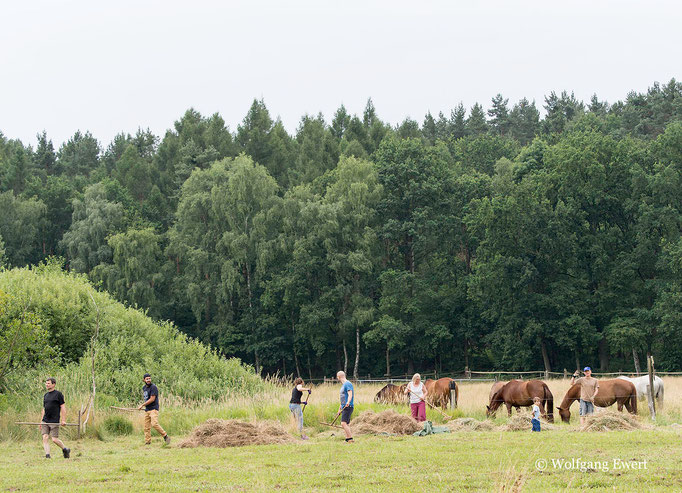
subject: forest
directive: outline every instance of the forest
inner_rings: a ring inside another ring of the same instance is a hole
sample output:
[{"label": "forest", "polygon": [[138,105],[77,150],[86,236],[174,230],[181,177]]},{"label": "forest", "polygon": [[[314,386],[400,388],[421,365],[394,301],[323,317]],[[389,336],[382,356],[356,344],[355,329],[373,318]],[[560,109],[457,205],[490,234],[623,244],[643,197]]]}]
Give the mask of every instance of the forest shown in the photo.
[{"label": "forest", "polygon": [[[410,374],[415,371],[459,374],[463,369],[560,371],[588,365],[603,371],[631,371],[652,352],[658,370],[682,371],[682,83],[673,80],[609,103],[594,96],[586,103],[569,92],[550,93],[540,105],[525,98],[511,103],[499,93],[487,105],[459,106],[395,125],[382,121],[370,98],[362,115],[351,115],[342,104],[329,120],[321,114],[303,116],[293,135],[270,113],[263,100],[256,100],[234,131],[218,113],[207,117],[189,108],[162,137],[140,128],[135,134],[121,133],[106,145],[84,129],[56,148],[44,130],[33,147],[0,132],[0,265],[5,269],[58,264],[66,271],[80,274],[117,300],[140,309],[157,321],[169,321],[187,335],[252,365],[259,374],[299,374],[307,378],[330,376],[339,368],[356,377]],[[67,364],[83,353],[69,350],[64,331],[48,335],[57,349],[52,356]]]}]

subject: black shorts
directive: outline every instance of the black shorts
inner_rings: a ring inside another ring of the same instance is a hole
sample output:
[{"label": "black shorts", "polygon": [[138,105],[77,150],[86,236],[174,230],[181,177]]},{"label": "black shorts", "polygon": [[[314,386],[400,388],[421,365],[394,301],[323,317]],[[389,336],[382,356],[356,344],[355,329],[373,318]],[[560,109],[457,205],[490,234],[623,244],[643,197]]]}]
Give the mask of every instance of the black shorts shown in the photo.
[{"label": "black shorts", "polygon": [[342,409],[341,422],[344,423],[350,423],[351,416],[353,412],[354,408],[350,406],[349,407],[345,407]]}]

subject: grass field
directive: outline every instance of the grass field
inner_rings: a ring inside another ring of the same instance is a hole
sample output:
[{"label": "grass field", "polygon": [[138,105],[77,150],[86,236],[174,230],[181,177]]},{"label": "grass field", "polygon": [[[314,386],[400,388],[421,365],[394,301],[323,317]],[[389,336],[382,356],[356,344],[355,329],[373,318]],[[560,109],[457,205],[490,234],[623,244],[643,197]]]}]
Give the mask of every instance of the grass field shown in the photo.
[{"label": "grass field", "polygon": [[[380,491],[422,490],[429,491],[567,491],[588,489],[592,491],[682,491],[682,427],[678,426],[682,404],[682,378],[665,378],[666,404],[654,427],[646,430],[585,433],[576,431],[576,404],[571,425],[559,424],[552,430],[537,434],[526,432],[460,432],[423,437],[394,437],[358,436],[354,444],[343,443],[340,431],[323,427],[318,421],[331,419],[337,408],[338,386],[326,385],[315,388],[305,413],[307,430],[312,438],[309,442],[224,449],[179,449],[177,444],[195,425],[210,417],[277,420],[294,432],[286,405],[291,390],[280,387],[254,399],[227,399],[220,403],[184,403],[170,398],[161,412],[161,423],[174,438],[170,447],[162,446],[158,436],[150,447],[143,446],[140,415],[133,416],[134,435],[116,437],[105,432],[100,425],[112,412],[103,408],[97,412],[96,426],[90,428],[88,437],[76,443],[71,430],[65,436],[73,451],[71,460],[65,461],[55,449],[51,461],[44,460],[37,430],[17,429],[9,423],[19,415],[4,413],[0,420],[4,439],[0,444],[0,491],[33,491],[51,489],[66,491],[127,491],[148,488],[159,491],[200,491],[217,490],[240,491],[304,490],[323,491],[355,490]],[[459,409],[451,414],[484,419],[490,383],[461,384]],[[358,385],[356,412],[369,408],[379,411],[389,407],[370,403],[378,385]],[[569,384],[564,380],[549,381],[557,406]],[[427,417],[435,422],[443,422],[439,414],[430,410]],[[649,422],[646,405],[639,406],[643,421]],[[507,420],[504,411],[494,419],[500,425]],[[405,414],[407,407],[392,407]]]}]

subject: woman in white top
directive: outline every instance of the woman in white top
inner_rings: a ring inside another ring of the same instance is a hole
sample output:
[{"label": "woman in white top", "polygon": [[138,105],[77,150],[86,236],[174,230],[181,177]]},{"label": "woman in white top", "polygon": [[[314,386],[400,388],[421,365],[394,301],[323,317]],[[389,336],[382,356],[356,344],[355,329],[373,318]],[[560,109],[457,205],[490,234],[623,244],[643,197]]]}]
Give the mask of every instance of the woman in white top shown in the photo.
[{"label": "woman in white top", "polygon": [[426,421],[426,406],[425,399],[428,392],[425,386],[421,381],[420,374],[416,373],[412,378],[411,382],[407,384],[405,393],[409,394],[412,417],[418,421]]}]

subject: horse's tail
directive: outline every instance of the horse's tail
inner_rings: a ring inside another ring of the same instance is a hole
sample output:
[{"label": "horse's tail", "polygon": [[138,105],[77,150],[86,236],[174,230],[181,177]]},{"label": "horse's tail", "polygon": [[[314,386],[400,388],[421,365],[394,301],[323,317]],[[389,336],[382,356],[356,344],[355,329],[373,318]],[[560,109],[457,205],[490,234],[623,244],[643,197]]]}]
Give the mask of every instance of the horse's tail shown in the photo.
[{"label": "horse's tail", "polygon": [[553,396],[550,390],[546,384],[544,384],[544,393],[545,407],[547,418],[550,423],[554,423],[553,410],[554,409],[553,402]]},{"label": "horse's tail", "polygon": [[637,404],[638,402],[637,393],[636,391],[630,395],[630,397],[631,413],[636,415],[637,413]]}]

